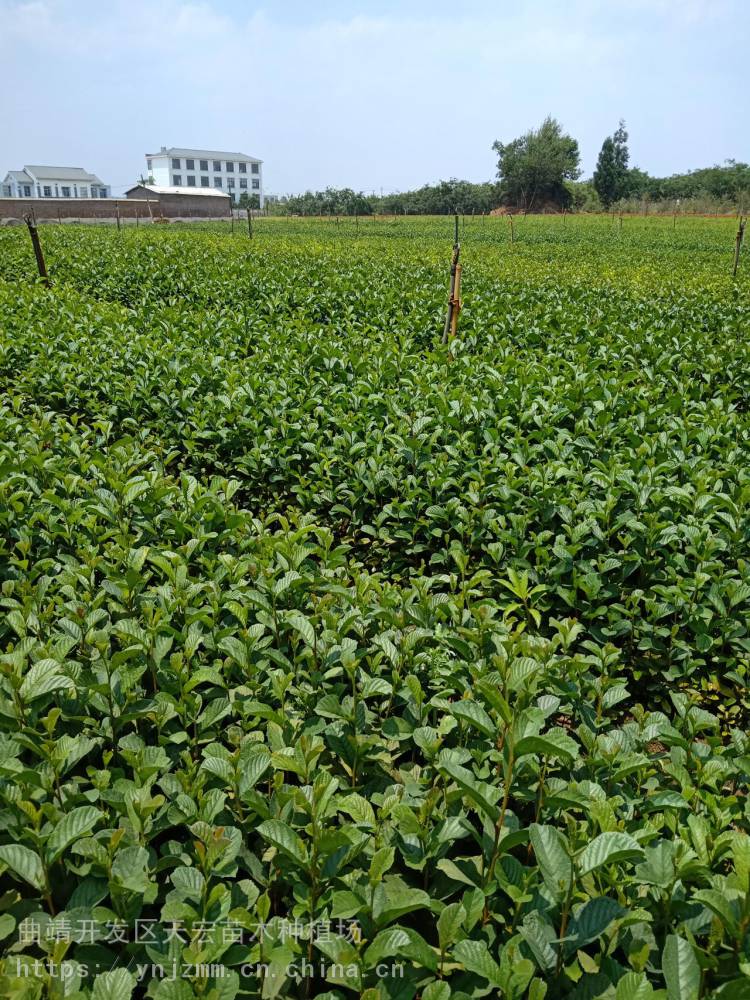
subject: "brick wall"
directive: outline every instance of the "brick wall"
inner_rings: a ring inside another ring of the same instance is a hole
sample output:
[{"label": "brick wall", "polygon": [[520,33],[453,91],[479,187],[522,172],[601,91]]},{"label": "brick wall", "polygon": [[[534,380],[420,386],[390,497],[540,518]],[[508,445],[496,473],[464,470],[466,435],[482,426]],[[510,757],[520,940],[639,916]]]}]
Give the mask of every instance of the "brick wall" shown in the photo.
[{"label": "brick wall", "polygon": [[[29,199],[2,198],[0,202],[0,220],[14,219],[22,220],[32,209],[37,221],[90,220],[115,221],[118,204],[121,219],[149,220],[149,204],[145,198],[99,199]],[[224,218],[229,216],[229,199],[184,195],[154,195],[149,199],[151,211],[156,219],[161,216],[167,218]]]}]

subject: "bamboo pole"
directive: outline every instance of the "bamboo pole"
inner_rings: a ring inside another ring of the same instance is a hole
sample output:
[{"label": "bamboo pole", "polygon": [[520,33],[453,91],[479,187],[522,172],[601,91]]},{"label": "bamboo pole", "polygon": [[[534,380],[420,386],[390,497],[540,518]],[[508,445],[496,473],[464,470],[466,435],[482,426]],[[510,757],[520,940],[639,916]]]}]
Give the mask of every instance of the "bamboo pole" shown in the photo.
[{"label": "bamboo pole", "polygon": [[25,218],[34,251],[39,274],[43,283],[47,288],[51,288],[51,281],[48,274],[44,257],[36,225],[31,213],[28,213]]},{"label": "bamboo pole", "polygon": [[121,224],[120,211],[119,200],[115,205],[116,211],[116,218],[117,228],[119,232],[121,229]]},{"label": "bamboo pole", "polygon": [[512,246],[514,243],[514,223],[512,214],[509,213],[508,218],[510,225],[510,242]]}]

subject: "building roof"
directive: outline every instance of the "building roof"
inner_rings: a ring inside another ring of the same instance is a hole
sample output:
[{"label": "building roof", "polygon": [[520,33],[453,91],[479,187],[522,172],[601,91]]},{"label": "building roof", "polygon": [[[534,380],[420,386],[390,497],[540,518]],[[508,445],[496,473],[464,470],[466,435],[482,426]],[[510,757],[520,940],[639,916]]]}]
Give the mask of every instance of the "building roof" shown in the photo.
[{"label": "building roof", "polygon": [[138,184],[126,191],[127,194],[140,189],[145,190],[158,195],[187,195],[208,196],[229,198],[229,194],[219,189],[182,186],[161,186],[149,184]]},{"label": "building roof", "polygon": [[37,165],[25,165],[24,170],[31,172],[36,179],[41,180],[65,180],[87,182],[98,184],[104,184],[96,175],[90,173],[79,167],[68,167]]},{"label": "building roof", "polygon": [[260,163],[264,162],[257,158],[241,152],[221,151],[172,147],[162,147],[159,152],[149,153],[144,154],[148,157],[168,156],[213,159],[241,159]]},{"label": "building roof", "polygon": [[17,183],[33,183],[32,179],[24,170],[16,171],[10,170],[6,176]]}]

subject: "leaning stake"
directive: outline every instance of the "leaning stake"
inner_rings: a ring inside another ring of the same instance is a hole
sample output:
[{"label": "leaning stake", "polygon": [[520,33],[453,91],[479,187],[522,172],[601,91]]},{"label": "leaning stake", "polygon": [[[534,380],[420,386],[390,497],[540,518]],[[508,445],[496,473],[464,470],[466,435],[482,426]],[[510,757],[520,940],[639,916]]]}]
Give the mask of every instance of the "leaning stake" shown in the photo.
[{"label": "leaning stake", "polygon": [[41,246],[37,228],[30,212],[25,217],[35,255],[40,277],[47,288],[51,288],[51,282],[47,271],[43,253]]},{"label": "leaning stake", "polygon": [[450,274],[449,298],[443,334],[443,344],[447,343],[449,335],[455,335],[456,326],[460,307],[457,291],[457,281],[460,288],[460,268],[459,261],[460,249],[458,225],[458,214],[454,215],[455,232]]},{"label": "leaning stake", "polygon": [[735,240],[735,248],[733,268],[733,277],[736,277],[739,263],[741,247],[744,239],[745,228],[747,223],[747,218],[743,219],[740,215],[739,225]]}]

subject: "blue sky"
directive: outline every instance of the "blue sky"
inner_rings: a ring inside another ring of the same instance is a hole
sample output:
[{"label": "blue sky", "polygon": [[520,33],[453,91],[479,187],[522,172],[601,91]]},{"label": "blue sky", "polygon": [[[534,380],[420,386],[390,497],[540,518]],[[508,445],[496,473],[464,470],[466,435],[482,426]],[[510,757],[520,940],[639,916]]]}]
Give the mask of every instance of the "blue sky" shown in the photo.
[{"label": "blue sky", "polygon": [[750,33],[750,6],[746,0],[463,0],[400,0],[254,3],[237,0],[109,0],[95,5],[71,0],[0,0],[0,174],[28,163],[80,165],[96,172],[119,193],[145,169],[144,152],[166,145],[238,150],[263,158],[266,191],[284,193],[332,185],[367,190],[401,190],[453,176],[478,181],[494,177],[493,140],[508,141],[552,113],[579,142],[585,174],[592,172],[602,140],[625,117],[630,134],[631,162],[655,174],[668,174],[733,158],[750,161],[750,126],[744,69]]}]

